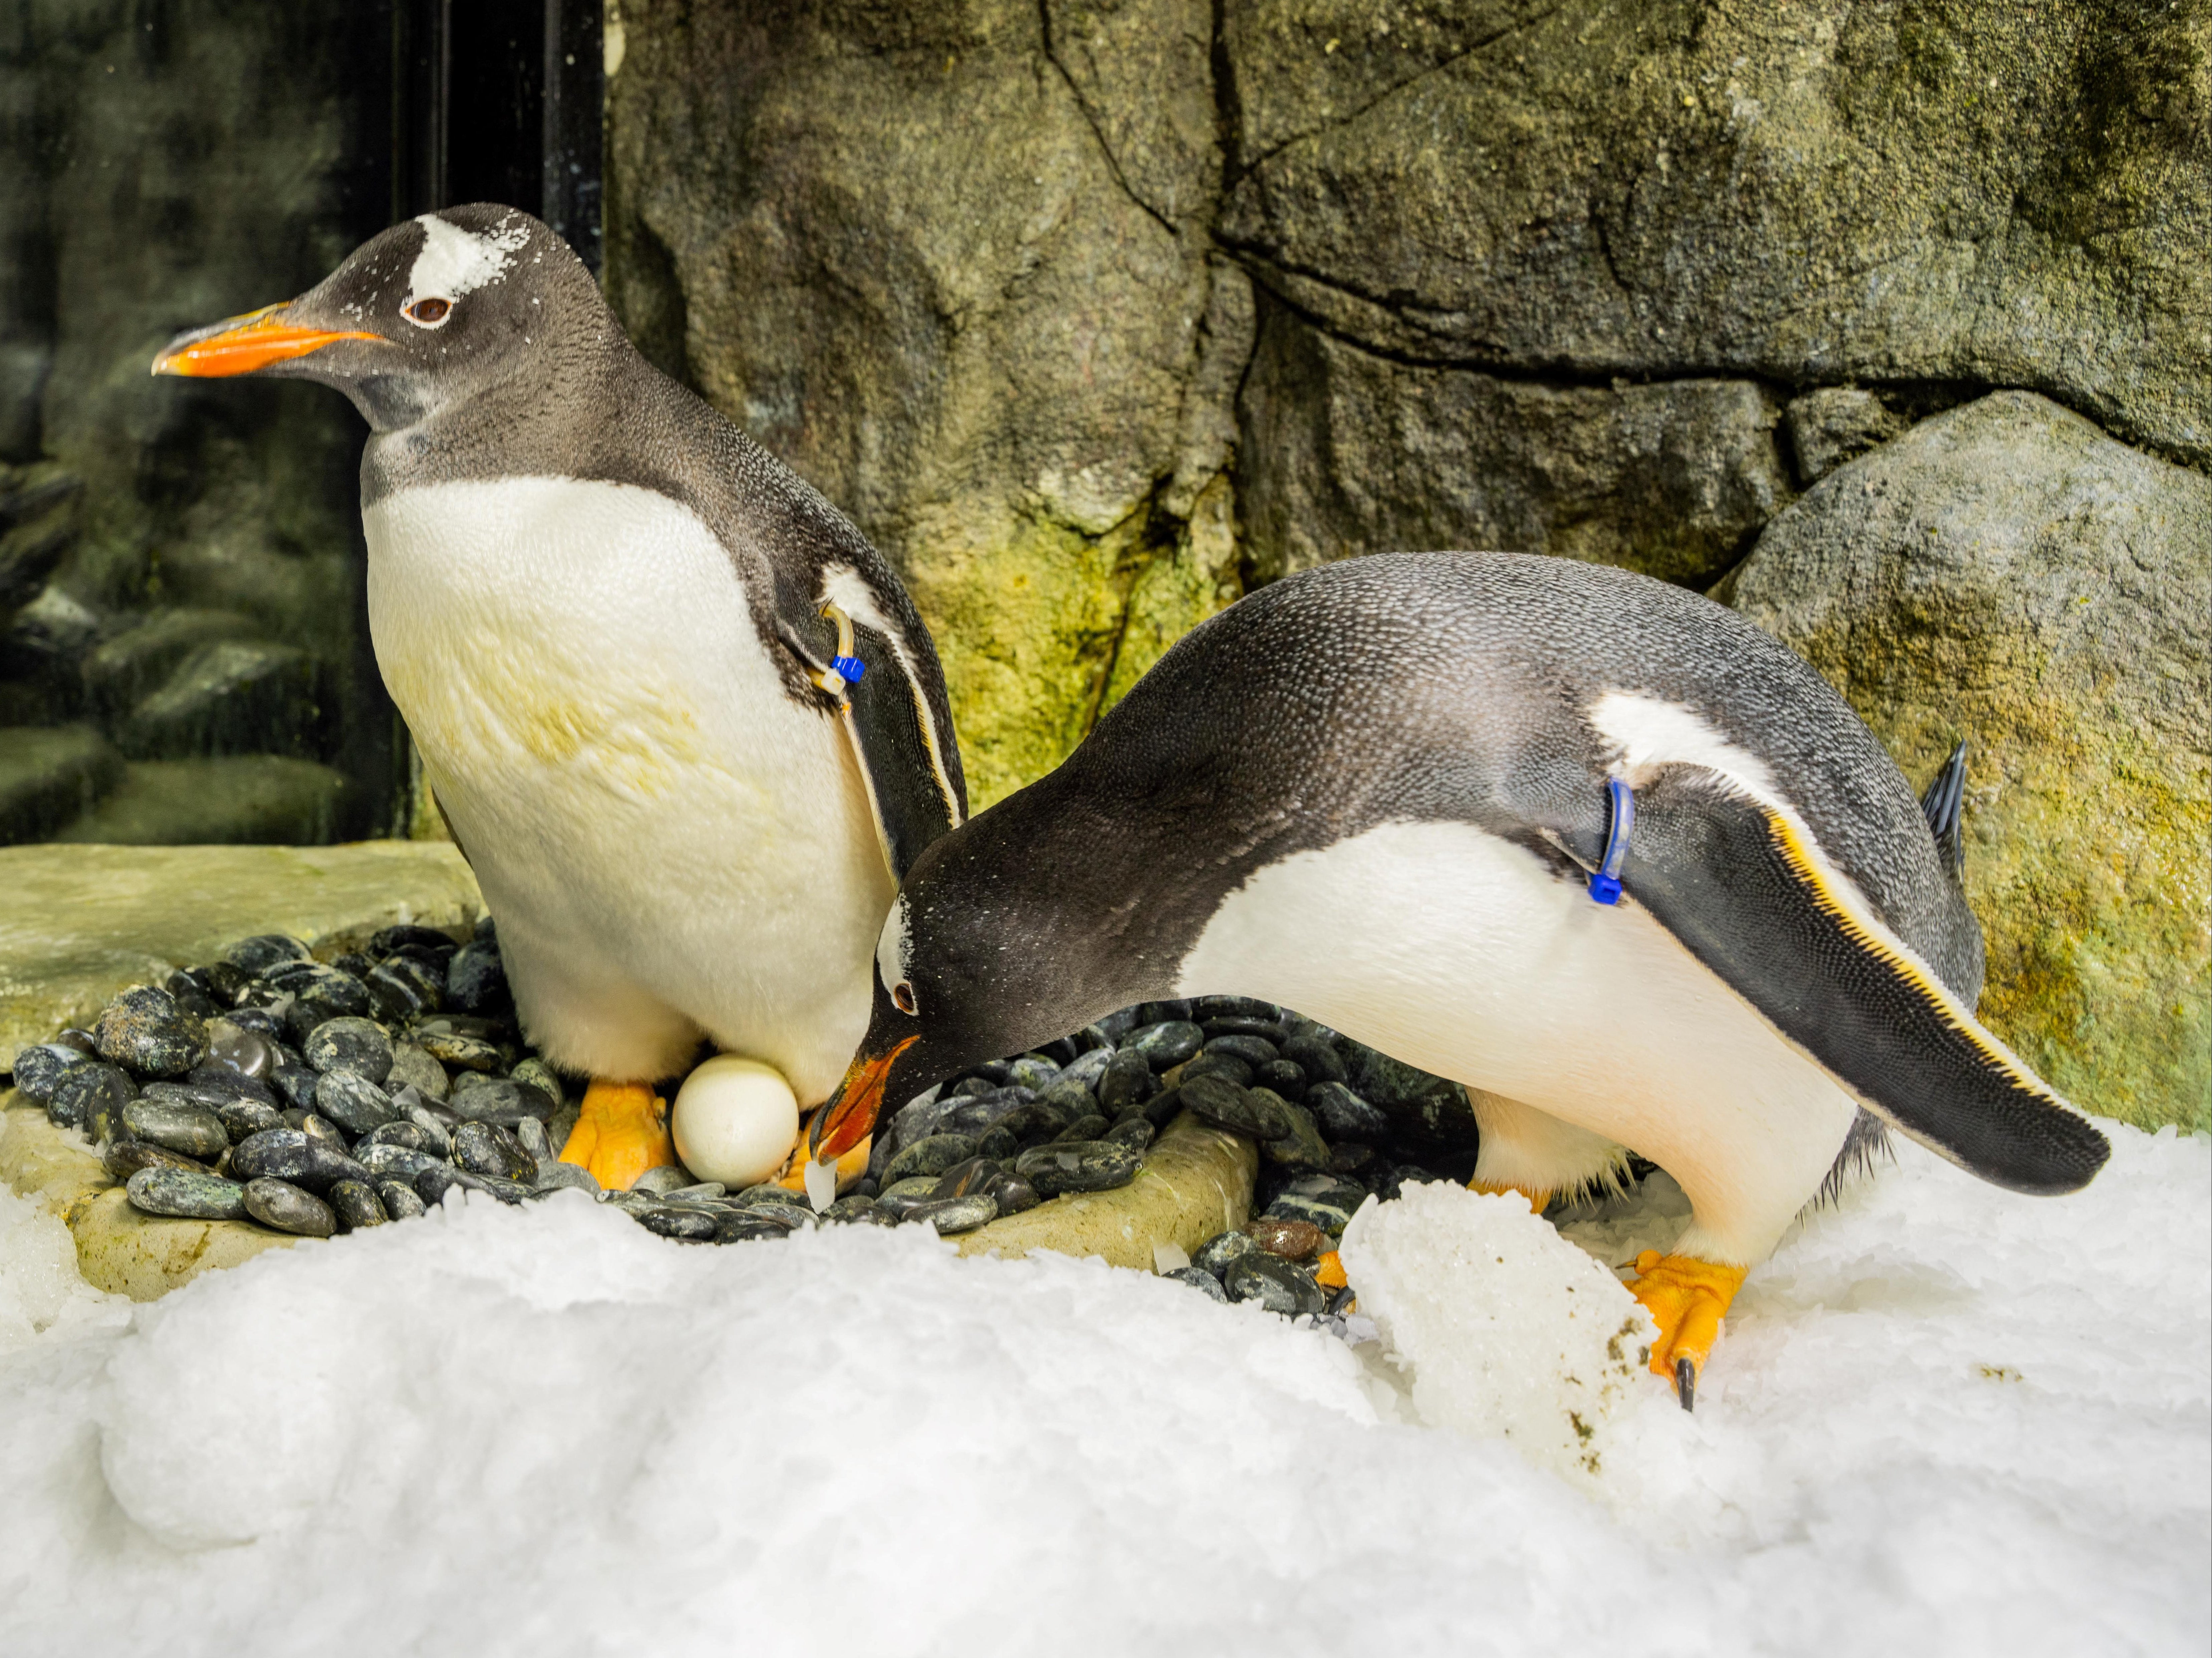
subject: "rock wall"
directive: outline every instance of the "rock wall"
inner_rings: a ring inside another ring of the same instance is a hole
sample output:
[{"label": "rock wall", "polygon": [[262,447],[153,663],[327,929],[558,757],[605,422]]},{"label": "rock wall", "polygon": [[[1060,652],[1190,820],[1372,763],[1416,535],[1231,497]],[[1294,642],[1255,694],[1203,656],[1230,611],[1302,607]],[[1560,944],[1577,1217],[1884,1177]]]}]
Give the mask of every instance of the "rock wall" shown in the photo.
[{"label": "rock wall", "polygon": [[[1975,735],[1985,835],[2023,835],[2017,868],[1991,846],[1977,861],[1977,901],[1994,935],[1990,1013],[2089,1103],[2147,1121],[2204,1119],[2203,926],[2121,917],[2132,876],[2090,896],[2037,883],[2101,836],[2095,782],[2130,760],[2106,734],[2051,759],[2072,699],[2095,698],[2143,665],[2046,639],[2063,606],[1985,604],[1985,654],[2044,710],[2031,721],[1904,620],[1868,622],[1894,666],[1869,676],[1824,618],[1851,606],[1844,501],[1871,476],[1895,514],[1891,556],[1910,547],[1923,497],[1956,560],[2070,497],[2055,483],[2012,515],[1991,491],[1964,491],[1938,423],[1969,404],[2004,414],[1984,465],[2017,439],[2042,476],[2155,477],[2160,508],[2114,543],[2018,530],[2059,562],[2112,574],[2154,541],[2176,576],[2128,591],[2202,704],[2204,630],[2179,608],[2204,570],[2201,476],[2212,462],[2212,10],[2201,0],[2076,0],[2035,7],[1968,0],[1462,0],[1422,5],[1339,0],[915,0],[908,5],[621,0],[610,100],[608,286],[646,348],[819,485],[900,563],[944,650],[972,785],[983,804],[1048,768],[1176,635],[1252,584],[1330,558],[1400,547],[1503,546],[1622,564],[1706,590],[1744,568],[1729,592],[1815,657],[1919,774],[1952,731]],[[2172,722],[2142,811],[2185,836],[2203,817],[2205,772]],[[2060,462],[2027,428],[2094,436],[2101,460]],[[2032,927],[2085,943],[2063,971]],[[1990,397],[2014,391],[2049,400],[2046,421]]]}]

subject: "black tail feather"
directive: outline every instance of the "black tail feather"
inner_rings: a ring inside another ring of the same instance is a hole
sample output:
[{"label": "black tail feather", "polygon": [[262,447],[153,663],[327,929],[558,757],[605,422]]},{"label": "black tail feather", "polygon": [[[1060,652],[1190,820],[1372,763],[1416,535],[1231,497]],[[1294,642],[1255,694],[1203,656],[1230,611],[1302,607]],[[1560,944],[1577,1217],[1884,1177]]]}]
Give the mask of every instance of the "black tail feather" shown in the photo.
[{"label": "black tail feather", "polygon": [[1963,884],[1964,854],[1962,831],[1966,739],[1960,739],[1922,797],[1921,805],[1943,865],[1954,881]]}]

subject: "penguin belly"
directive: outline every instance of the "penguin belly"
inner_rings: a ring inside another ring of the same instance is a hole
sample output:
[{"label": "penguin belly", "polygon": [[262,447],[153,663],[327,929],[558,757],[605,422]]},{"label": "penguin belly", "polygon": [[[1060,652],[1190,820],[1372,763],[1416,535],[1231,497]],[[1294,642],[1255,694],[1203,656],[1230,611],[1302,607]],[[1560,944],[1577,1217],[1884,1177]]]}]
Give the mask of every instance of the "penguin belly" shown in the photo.
[{"label": "penguin belly", "polygon": [[678,1070],[701,1037],[781,1069],[805,1104],[828,1096],[867,1024],[873,943],[893,893],[858,767],[836,724],[789,698],[730,556],[702,520],[675,500],[636,486],[550,477],[446,483],[398,491],[366,509],[370,628],[381,672],[422,753],[426,773],[499,922],[502,955],[526,1029],[556,1063],[606,1078],[646,1080]]},{"label": "penguin belly", "polygon": [[1854,1099],[1632,902],[1604,907],[1526,849],[1467,823],[1394,823],[1258,870],[1217,909],[1181,966],[1177,994],[1244,993],[1275,1000],[1418,1066],[1521,1104],[1650,1157],[1683,1185],[1696,1214],[1678,1252],[1747,1266],[1764,1257],[1828,1174],[1856,1112]]}]

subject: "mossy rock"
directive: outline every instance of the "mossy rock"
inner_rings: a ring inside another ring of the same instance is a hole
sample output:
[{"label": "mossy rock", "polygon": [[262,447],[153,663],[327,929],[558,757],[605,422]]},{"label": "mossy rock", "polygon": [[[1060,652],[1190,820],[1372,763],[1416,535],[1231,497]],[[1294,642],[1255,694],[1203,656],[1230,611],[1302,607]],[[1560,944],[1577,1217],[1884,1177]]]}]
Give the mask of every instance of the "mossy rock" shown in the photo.
[{"label": "mossy rock", "polygon": [[397,920],[451,928],[471,925],[483,912],[483,900],[467,865],[453,846],[438,842],[371,841],[338,847],[40,845],[0,848],[0,1068],[9,1067],[21,1047],[47,1040],[64,1025],[88,1023],[117,992],[136,982],[159,982],[174,968],[211,961],[229,942],[258,932],[286,932],[312,944],[343,946]]},{"label": "mossy rock", "polygon": [[958,1236],[959,1252],[965,1255],[997,1254],[1012,1259],[1037,1250],[1103,1259],[1110,1265],[1148,1272],[1156,1270],[1156,1247],[1170,1246],[1189,1254],[1216,1234],[1243,1226],[1249,1218],[1259,1157],[1253,1142],[1208,1127],[1184,1112],[1152,1144],[1133,1183],[1115,1190],[1061,1196]]},{"label": "mossy rock", "polygon": [[69,1228],[75,1243],[80,1272],[94,1286],[142,1302],[153,1300],[208,1271],[239,1265],[268,1248],[289,1247],[301,1240],[243,1222],[173,1218],[144,1214],[134,1209],[80,1134],[55,1127],[40,1108],[10,1089],[0,1096],[0,1183],[44,1206]]},{"label": "mossy rock", "polygon": [[1809,659],[1869,722],[1916,783],[1926,780],[1960,738],[1971,742],[1966,832],[1968,894],[1989,941],[1983,1016],[2022,1056],[2081,1106],[2139,1125],[2212,1128],[2212,480],[2117,443],[2089,422],[2032,393],[1999,393],[1938,416],[1829,476],[1767,529],[1753,555],[1717,593]]}]

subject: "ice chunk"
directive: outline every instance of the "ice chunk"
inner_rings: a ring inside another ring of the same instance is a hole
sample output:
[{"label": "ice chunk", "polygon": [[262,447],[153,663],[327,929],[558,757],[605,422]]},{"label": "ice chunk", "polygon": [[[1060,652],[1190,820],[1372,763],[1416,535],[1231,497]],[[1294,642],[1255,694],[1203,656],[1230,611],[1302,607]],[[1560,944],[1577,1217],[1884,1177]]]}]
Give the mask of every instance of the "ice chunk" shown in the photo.
[{"label": "ice chunk", "polygon": [[1533,1212],[1519,1194],[1485,1195],[1446,1182],[1408,1186],[1395,1203],[1365,1206],[1346,1229],[1340,1254],[1362,1314],[1373,1321],[1397,1362],[1412,1373],[1412,1400],[1422,1421],[1479,1438],[1505,1437],[1533,1460],[1563,1471],[1597,1472],[1606,1425],[1640,1379],[1654,1330],[1647,1315],[1613,1273]]}]

